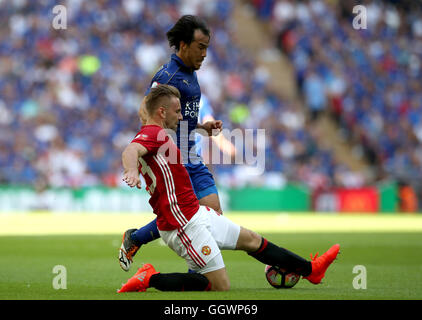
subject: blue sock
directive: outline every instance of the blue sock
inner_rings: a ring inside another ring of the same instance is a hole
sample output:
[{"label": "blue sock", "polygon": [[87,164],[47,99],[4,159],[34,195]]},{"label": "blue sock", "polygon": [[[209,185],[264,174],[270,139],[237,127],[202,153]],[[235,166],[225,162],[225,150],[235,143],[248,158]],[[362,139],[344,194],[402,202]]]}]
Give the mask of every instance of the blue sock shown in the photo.
[{"label": "blue sock", "polygon": [[148,243],[156,239],[160,238],[160,235],[157,227],[156,220],[155,218],[154,220],[149,223],[143,227],[133,232],[131,235],[132,240],[137,244],[135,245],[143,245]]}]

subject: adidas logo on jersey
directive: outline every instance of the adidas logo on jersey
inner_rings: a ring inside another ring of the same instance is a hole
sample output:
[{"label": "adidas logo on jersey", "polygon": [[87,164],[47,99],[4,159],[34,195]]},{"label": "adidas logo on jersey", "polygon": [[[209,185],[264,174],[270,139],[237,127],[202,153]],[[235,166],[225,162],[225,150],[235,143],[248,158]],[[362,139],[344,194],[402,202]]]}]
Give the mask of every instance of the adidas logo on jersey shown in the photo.
[{"label": "adidas logo on jersey", "polygon": [[148,135],[143,134],[139,134],[134,138],[137,139],[144,139],[148,138]]}]

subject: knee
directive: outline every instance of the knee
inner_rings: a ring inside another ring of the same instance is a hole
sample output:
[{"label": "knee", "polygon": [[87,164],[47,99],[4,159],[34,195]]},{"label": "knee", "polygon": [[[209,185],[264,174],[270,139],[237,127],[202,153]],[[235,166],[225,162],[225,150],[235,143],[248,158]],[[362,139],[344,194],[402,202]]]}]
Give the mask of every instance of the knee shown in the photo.
[{"label": "knee", "polygon": [[215,201],[217,202],[213,203],[213,206],[211,207],[210,208],[217,212],[219,214],[223,214],[222,209],[220,205],[219,201]]},{"label": "knee", "polygon": [[221,269],[209,272],[204,274],[208,279],[211,285],[211,290],[214,291],[228,291],[230,288],[230,280],[228,276],[225,268],[221,268]]},{"label": "knee", "polygon": [[224,281],[220,281],[213,283],[212,282],[211,289],[213,291],[229,291],[230,289],[230,281],[228,280],[222,280]]},{"label": "knee", "polygon": [[220,214],[222,214],[222,210],[219,199],[218,194],[214,193],[213,193],[201,198],[199,201],[200,205],[206,206],[214,210]]},{"label": "knee", "polygon": [[241,250],[243,250],[249,253],[249,252],[253,252],[259,249],[260,246],[262,241],[262,237],[258,234],[250,230],[241,227],[241,229],[236,249]]},{"label": "knee", "polygon": [[250,238],[248,252],[254,252],[258,250],[259,250],[260,247],[262,242],[262,236],[252,231],[250,231]]}]

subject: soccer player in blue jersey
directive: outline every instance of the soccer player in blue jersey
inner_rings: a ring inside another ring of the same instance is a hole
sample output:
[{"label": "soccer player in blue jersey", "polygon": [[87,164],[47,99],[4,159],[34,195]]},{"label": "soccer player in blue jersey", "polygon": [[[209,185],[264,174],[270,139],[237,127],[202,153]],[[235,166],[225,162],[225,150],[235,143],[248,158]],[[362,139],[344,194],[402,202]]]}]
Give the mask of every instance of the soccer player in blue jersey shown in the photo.
[{"label": "soccer player in blue jersey", "polygon": [[[151,80],[151,84],[146,93],[157,84],[167,84],[176,87],[181,93],[180,103],[181,103],[183,121],[180,121],[177,131],[177,146],[181,151],[195,193],[201,205],[210,207],[219,213],[222,213],[218,192],[212,175],[196,150],[195,137],[190,137],[191,133],[198,128],[210,136],[215,132],[219,132],[222,128],[222,120],[211,120],[199,124],[198,119],[201,96],[201,91],[195,70],[199,70],[206,55],[210,40],[210,31],[205,22],[197,16],[186,15],[181,17],[167,33],[167,38],[170,46],[175,48],[176,53],[172,54],[169,62],[163,65]],[[155,220],[140,229],[129,229],[124,233],[119,254],[119,263],[123,270],[128,271],[135,255],[140,246],[160,237]],[[145,119],[145,103],[144,100],[138,112],[143,123]]]}]

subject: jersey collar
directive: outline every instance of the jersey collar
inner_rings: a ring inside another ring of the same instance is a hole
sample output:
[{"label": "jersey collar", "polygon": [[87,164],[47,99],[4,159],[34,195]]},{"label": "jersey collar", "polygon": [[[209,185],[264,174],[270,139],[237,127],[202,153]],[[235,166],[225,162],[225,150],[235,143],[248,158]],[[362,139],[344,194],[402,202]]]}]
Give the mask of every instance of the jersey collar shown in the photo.
[{"label": "jersey collar", "polygon": [[186,71],[187,71],[191,73],[193,73],[193,70],[185,65],[183,61],[175,54],[172,54],[171,57],[172,60],[176,62],[178,66]]}]

